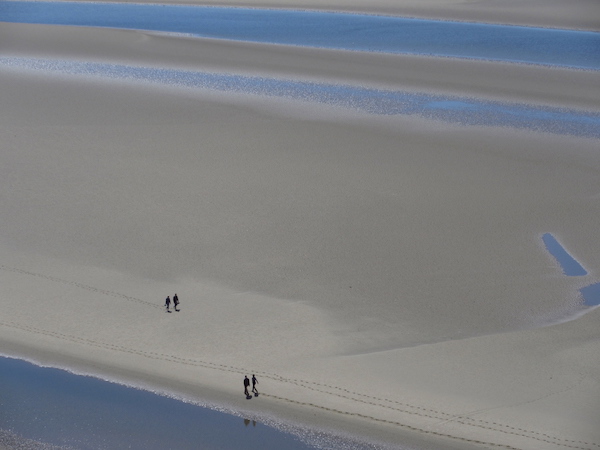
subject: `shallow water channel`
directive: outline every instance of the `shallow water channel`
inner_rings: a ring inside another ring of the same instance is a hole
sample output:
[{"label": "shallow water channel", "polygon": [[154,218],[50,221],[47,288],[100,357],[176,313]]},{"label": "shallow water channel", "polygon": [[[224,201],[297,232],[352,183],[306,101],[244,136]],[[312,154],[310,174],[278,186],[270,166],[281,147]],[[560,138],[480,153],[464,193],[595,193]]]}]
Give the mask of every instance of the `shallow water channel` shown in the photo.
[{"label": "shallow water channel", "polygon": [[290,10],[234,8],[171,5],[80,2],[57,2],[3,1],[0,5],[0,21],[119,28],[181,33],[211,38],[361,51],[413,54],[506,61],[600,70],[600,33],[596,32],[433,20],[358,14]]},{"label": "shallow water channel", "polygon": [[[373,447],[310,431],[298,429],[290,433],[265,425],[255,418],[246,418],[224,413],[172,398],[88,376],[77,375],[60,369],[40,367],[19,359],[0,357],[0,448],[9,435],[14,447],[16,439],[18,448],[47,448],[53,446],[69,449],[114,449],[121,448],[145,450],[186,449],[283,449],[296,450],[324,448],[335,442],[343,448],[364,449]],[[249,401],[259,401],[260,397]]]}]

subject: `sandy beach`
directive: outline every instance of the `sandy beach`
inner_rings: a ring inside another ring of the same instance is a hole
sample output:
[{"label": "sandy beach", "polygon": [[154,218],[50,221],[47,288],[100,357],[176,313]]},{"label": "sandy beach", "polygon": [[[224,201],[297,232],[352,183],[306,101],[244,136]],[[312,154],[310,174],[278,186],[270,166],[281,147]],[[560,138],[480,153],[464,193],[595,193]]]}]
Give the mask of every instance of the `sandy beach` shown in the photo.
[{"label": "sandy beach", "polygon": [[[579,289],[600,282],[600,248],[597,244],[600,191],[598,139],[496,126],[466,126],[405,115],[377,115],[308,101],[46,72],[2,65],[0,69],[0,211],[1,353],[168,392],[236,410],[358,436],[395,448],[459,449],[480,448],[539,449],[599,449],[600,373],[600,309],[583,306]],[[361,86],[600,112],[600,72],[495,62],[329,50],[187,37],[139,31],[0,23],[0,57],[84,61]],[[190,4],[321,9],[600,31],[598,4],[592,1],[461,2],[376,0],[368,4],[351,0],[270,2],[248,0]],[[542,244],[543,233],[552,233],[587,271],[586,276],[568,277]],[[249,401],[242,394],[242,377],[255,373],[262,395]],[[166,313],[163,300],[177,292],[181,311]]]}]

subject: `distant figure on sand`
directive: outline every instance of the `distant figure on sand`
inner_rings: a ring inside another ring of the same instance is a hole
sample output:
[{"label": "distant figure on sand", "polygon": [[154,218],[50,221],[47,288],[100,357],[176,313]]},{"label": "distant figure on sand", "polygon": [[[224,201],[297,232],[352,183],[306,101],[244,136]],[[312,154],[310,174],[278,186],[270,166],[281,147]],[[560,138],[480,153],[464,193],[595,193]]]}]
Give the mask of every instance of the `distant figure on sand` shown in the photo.
[{"label": "distant figure on sand", "polygon": [[257,379],[253,373],[252,378],[252,392],[256,394],[254,395],[258,395],[258,392],[256,386],[258,383]]},{"label": "distant figure on sand", "polygon": [[173,299],[174,308],[176,311],[180,311],[177,309],[179,304],[179,300],[177,295],[175,292]]},{"label": "distant figure on sand", "polygon": [[250,383],[250,381],[246,375],[243,382],[244,384],[244,392],[246,396],[246,397],[250,397],[248,390]]},{"label": "distant figure on sand", "polygon": [[166,310],[169,312],[171,311],[169,310],[171,301],[169,296],[168,295],[165,301]]}]

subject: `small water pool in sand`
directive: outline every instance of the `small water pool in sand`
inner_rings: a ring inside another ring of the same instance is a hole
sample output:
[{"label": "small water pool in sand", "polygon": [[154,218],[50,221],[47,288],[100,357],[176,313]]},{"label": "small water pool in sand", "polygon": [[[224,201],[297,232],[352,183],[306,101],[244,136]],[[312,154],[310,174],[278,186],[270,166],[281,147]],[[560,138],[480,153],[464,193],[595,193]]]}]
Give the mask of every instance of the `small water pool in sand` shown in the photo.
[{"label": "small water pool in sand", "polygon": [[600,283],[596,283],[585,287],[580,289],[580,293],[582,294],[584,301],[584,305],[589,307],[596,306],[600,306]]},{"label": "small water pool in sand", "polygon": [[557,261],[561,267],[565,275],[570,276],[583,276],[587,275],[587,272],[579,262],[572,257],[569,253],[558,241],[553,235],[549,233],[542,234],[542,239],[548,251]]},{"label": "small water pool in sand", "polygon": [[64,370],[40,367],[19,359],[0,357],[0,448],[4,445],[21,448],[109,449],[123,448],[145,450],[184,449],[288,449],[293,450],[325,448],[329,445],[339,445],[345,448],[365,449],[374,447],[304,430],[288,433],[262,423],[255,418],[228,414],[172,398],[87,376],[76,375]]},{"label": "small water pool in sand", "polygon": [[413,54],[505,61],[600,70],[600,33],[594,32],[458,22],[427,20],[385,16],[308,11],[188,6],[177,5],[137,4],[83,2],[44,2],[2,1],[0,5],[0,21],[118,28],[183,33],[210,38],[361,51]]},{"label": "small water pool in sand", "polygon": [[[588,272],[563,246],[551,233],[546,233],[542,235],[542,240],[548,251],[556,260],[559,264],[563,272],[567,276],[574,277],[587,276]],[[579,289],[582,296],[584,305],[588,307],[591,307],[600,305],[600,283],[596,283]]]}]

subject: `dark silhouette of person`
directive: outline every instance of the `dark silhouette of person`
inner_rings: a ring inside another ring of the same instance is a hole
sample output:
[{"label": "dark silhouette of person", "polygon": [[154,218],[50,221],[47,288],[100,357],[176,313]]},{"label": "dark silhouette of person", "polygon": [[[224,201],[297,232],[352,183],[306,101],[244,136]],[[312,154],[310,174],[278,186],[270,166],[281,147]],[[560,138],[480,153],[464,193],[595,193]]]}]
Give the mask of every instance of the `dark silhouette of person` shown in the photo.
[{"label": "dark silhouette of person", "polygon": [[248,390],[250,383],[250,381],[246,375],[243,382],[244,386],[244,392],[247,398],[248,397],[250,396]]},{"label": "dark silhouette of person", "polygon": [[252,376],[252,392],[258,395],[258,392],[256,386],[258,384],[258,380],[256,378],[254,374]]},{"label": "dark silhouette of person", "polygon": [[169,310],[171,301],[169,296],[168,295],[165,301],[166,310],[170,312]]},{"label": "dark silhouette of person", "polygon": [[177,309],[179,304],[179,300],[177,295],[175,292],[173,299],[174,308],[176,311],[180,311]]}]

